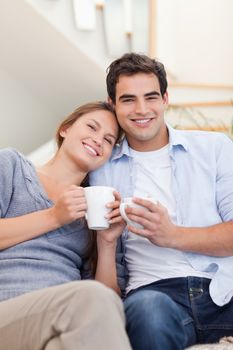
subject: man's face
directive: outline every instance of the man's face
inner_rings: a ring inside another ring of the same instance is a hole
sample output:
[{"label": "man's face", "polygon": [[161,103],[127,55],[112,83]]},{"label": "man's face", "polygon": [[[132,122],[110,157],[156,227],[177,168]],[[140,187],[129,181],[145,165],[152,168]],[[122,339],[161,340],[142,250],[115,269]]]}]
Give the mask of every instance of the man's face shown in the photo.
[{"label": "man's face", "polygon": [[138,73],[131,76],[127,76],[123,75],[119,77],[119,81],[116,85],[116,98],[115,107],[118,120],[125,133],[130,146],[134,149],[140,151],[149,151],[158,149],[164,146],[168,143],[168,135],[166,125],[164,121],[164,111],[168,103],[168,98],[167,91],[162,97],[158,79],[154,74]]}]

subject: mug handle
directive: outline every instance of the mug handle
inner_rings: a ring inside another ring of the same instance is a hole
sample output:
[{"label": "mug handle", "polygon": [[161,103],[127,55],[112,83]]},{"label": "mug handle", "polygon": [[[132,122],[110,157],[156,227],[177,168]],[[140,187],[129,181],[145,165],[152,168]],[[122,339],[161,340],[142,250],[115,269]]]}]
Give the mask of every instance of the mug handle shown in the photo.
[{"label": "mug handle", "polygon": [[119,210],[120,208],[120,213],[123,218],[126,222],[129,222],[130,220],[127,216],[125,210],[125,209],[127,206],[127,204],[125,203],[121,203],[120,206]]}]

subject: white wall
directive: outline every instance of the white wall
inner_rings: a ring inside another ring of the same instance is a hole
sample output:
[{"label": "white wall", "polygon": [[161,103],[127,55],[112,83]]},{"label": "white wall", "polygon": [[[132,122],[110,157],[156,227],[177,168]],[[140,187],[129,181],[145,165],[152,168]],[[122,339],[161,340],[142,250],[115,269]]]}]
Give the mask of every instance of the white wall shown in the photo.
[{"label": "white wall", "polygon": [[101,10],[97,11],[96,9],[96,30],[92,31],[82,31],[77,29],[75,23],[73,12],[73,0],[59,0],[55,1],[43,0],[24,0],[37,10],[45,18],[57,28],[61,32],[75,45],[85,53],[85,54],[93,59],[93,61],[100,65],[102,68],[107,66],[109,63],[109,58],[106,54],[105,37],[104,31],[102,14]]},{"label": "white wall", "polygon": [[[1,130],[0,147],[12,146],[28,153],[35,149],[51,138],[59,121],[77,106],[90,100],[105,99],[106,95],[104,83],[105,74],[103,69],[81,51],[59,31],[24,0],[1,0],[0,23],[0,71],[0,87],[1,91],[0,102],[0,112]],[[15,130],[10,138],[14,124]]]},{"label": "white wall", "polygon": [[[32,142],[38,145],[42,144],[52,137],[51,129],[55,119],[51,117],[55,114],[50,108],[36,98],[27,88],[22,85],[22,82],[17,80],[6,72],[7,71],[0,70],[0,123],[1,127],[0,148],[9,147],[15,147],[16,139],[22,139],[22,142],[17,145],[19,150],[24,153],[30,151]],[[34,120],[39,118],[42,132],[38,133],[37,126]]]},{"label": "white wall", "polygon": [[158,8],[157,41],[157,55],[175,75],[177,79],[188,82],[221,84],[229,84],[233,85],[233,47],[232,43],[233,33],[233,0],[157,0]]},{"label": "white wall", "polygon": [[[96,16],[97,31],[77,31],[72,16],[72,0],[1,0],[0,25],[1,52],[0,59],[0,111],[1,131],[0,147],[14,146],[28,153],[51,137],[57,121],[73,109],[76,105],[92,99],[105,98],[105,70],[112,58],[106,57],[104,30],[100,10]],[[231,42],[233,35],[233,0],[157,0],[158,8],[158,21],[156,30],[157,38],[157,57],[165,63],[165,67],[175,75],[178,81],[202,83],[223,84],[233,84],[233,46]],[[171,103],[178,102],[233,100],[233,90],[215,90],[179,89],[169,88],[170,99]],[[232,118],[232,108],[217,108],[213,110],[207,109],[202,110],[209,116],[224,119],[229,123]],[[146,35],[142,35],[143,44],[148,39]],[[140,0],[132,4],[139,6]],[[142,52],[146,46],[142,44]],[[49,124],[53,121],[53,126]]]}]

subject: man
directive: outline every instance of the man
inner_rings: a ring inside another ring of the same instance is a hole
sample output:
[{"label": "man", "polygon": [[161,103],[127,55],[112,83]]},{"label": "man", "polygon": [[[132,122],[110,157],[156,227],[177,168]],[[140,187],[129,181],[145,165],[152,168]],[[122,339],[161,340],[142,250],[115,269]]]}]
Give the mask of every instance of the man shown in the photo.
[{"label": "man", "polygon": [[[233,335],[233,160],[233,142],[223,134],[210,132],[175,130],[165,123],[164,113],[168,103],[167,81],[164,67],[160,62],[143,55],[129,53],[111,63],[107,77],[107,87],[109,99],[115,108],[118,120],[125,133],[125,138],[119,148],[116,148],[110,161],[91,176],[91,184],[103,184],[115,187],[123,197],[135,196],[135,202],[149,209],[127,208],[126,211],[130,219],[142,225],[143,229],[130,226],[125,231],[118,246],[118,282],[123,289],[123,281],[127,282],[126,287],[125,309],[127,321],[127,329],[133,349],[138,350],[177,350],[198,343],[216,342],[223,336]],[[151,196],[159,202],[156,204],[139,198]]]}]

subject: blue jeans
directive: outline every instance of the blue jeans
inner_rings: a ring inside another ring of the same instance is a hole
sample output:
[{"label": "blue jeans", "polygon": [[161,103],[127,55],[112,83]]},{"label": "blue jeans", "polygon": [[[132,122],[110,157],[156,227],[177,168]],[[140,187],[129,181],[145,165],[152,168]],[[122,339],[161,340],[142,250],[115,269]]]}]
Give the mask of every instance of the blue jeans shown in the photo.
[{"label": "blue jeans", "polygon": [[233,298],[227,305],[220,307],[214,304],[209,294],[209,279],[196,277],[188,277],[184,278],[176,278],[164,279],[139,288],[130,292],[125,299],[126,325],[133,350],[180,350],[197,343],[210,343],[217,342],[222,336],[233,336]]}]

